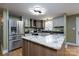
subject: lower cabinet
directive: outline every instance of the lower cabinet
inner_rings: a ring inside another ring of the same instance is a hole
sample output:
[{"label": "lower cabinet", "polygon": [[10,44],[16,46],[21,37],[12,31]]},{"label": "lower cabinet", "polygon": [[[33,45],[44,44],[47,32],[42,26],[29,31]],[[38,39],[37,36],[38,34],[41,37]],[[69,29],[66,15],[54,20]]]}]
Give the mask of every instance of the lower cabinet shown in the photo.
[{"label": "lower cabinet", "polygon": [[43,45],[32,42],[25,39],[23,39],[23,51],[22,49],[23,56],[61,56],[65,54],[63,54],[64,50],[62,49],[58,50],[44,46]]}]

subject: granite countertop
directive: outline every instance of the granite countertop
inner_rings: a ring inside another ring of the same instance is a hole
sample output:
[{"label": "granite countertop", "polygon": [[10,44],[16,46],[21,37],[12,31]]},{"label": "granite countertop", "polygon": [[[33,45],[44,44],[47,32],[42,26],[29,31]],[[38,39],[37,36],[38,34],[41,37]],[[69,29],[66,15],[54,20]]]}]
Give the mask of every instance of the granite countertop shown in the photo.
[{"label": "granite countertop", "polygon": [[36,43],[49,47],[57,50],[61,49],[62,46],[64,41],[64,34],[55,34],[51,35],[51,34],[44,36],[46,35],[35,35],[29,34],[25,34],[25,36],[22,36],[22,38]]}]

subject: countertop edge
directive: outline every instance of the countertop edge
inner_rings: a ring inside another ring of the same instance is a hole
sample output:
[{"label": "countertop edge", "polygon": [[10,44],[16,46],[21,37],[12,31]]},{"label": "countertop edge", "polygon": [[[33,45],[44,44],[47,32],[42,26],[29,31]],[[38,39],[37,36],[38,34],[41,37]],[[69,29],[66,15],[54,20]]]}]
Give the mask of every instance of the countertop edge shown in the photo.
[{"label": "countertop edge", "polygon": [[[63,47],[59,48],[55,48],[42,43],[33,41],[33,40],[26,39],[26,37],[24,36],[22,36],[22,39],[24,39],[35,43],[46,47],[56,50],[59,50]],[[63,45],[63,44],[62,43],[62,45]]]}]

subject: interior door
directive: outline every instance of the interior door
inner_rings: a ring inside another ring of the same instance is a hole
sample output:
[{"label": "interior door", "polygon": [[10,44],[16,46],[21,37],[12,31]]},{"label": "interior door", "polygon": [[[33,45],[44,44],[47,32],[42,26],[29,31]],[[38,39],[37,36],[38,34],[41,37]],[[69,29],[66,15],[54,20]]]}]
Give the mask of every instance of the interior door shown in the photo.
[{"label": "interior door", "polygon": [[79,17],[76,17],[76,44],[78,44],[79,46]]}]

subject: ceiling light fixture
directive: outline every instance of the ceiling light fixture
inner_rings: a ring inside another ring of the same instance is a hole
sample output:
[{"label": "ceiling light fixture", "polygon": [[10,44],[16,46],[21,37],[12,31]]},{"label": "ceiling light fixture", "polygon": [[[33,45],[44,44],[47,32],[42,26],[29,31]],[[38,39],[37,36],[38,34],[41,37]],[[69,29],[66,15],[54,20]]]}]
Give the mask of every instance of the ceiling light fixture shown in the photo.
[{"label": "ceiling light fixture", "polygon": [[47,17],[42,20],[52,20],[54,18],[52,17]]},{"label": "ceiling light fixture", "polygon": [[41,15],[45,14],[46,11],[45,8],[43,8],[39,6],[34,6],[34,7],[29,9],[30,12],[34,15]]}]

